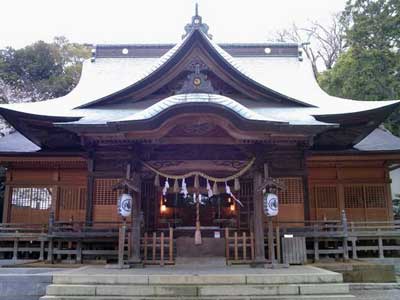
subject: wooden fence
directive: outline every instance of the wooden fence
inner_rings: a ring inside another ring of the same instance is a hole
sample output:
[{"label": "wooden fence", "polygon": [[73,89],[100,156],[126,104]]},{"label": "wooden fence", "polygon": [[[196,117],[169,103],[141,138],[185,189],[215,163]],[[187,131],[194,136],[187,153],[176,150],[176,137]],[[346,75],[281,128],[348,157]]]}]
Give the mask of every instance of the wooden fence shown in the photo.
[{"label": "wooden fence", "polygon": [[318,261],[322,257],[326,257],[341,258],[345,260],[351,258],[355,259],[364,258],[383,258],[387,256],[394,257],[400,257],[400,221],[347,222],[346,216],[343,213],[342,220],[332,221],[323,221],[303,222],[300,224],[297,222],[282,222],[274,224],[279,228],[281,238],[285,238],[285,236],[304,237],[306,244],[306,251],[309,258]]},{"label": "wooden fence", "polygon": [[[89,224],[81,222],[60,222],[47,226],[40,224],[0,224],[0,258],[9,259],[29,259],[46,260],[50,263],[57,261],[65,261],[79,263],[93,260],[114,261],[118,259],[126,260],[130,251],[130,234],[129,225],[125,229],[123,241],[119,240],[121,223],[99,222]],[[350,259],[400,257],[400,221],[375,222],[347,222],[344,213],[341,220],[331,221],[279,222],[274,223],[274,234],[273,243],[276,262],[288,262],[288,257],[292,257],[302,261],[294,251],[303,251],[307,259],[317,261],[325,257],[345,260]],[[175,260],[175,252],[174,233],[171,228],[169,233],[157,232],[145,233],[141,240],[141,254],[144,264],[173,264]],[[239,231],[225,229],[225,252],[227,264],[250,263],[254,260],[254,235],[250,232]],[[266,253],[268,257],[268,238],[265,239]],[[300,243],[305,244],[303,248]]]},{"label": "wooden fence", "polygon": [[254,259],[254,236],[252,232],[248,233],[244,231],[240,233],[236,231],[233,232],[233,235],[230,235],[230,232],[228,228],[225,228],[225,252],[226,260],[228,265],[233,264],[240,264],[251,263]]},{"label": "wooden fence", "polygon": [[174,258],[175,254],[173,232],[173,228],[169,228],[169,236],[165,236],[164,232],[154,232],[151,234],[145,233],[142,239],[141,246],[143,261],[146,264],[158,264],[162,266],[166,264],[174,264],[175,260]]},{"label": "wooden fence", "polygon": [[[82,263],[84,258],[87,262],[96,260],[113,261],[117,259],[119,264],[129,258],[131,243],[130,232],[129,228],[120,222],[98,222],[90,224],[82,222],[59,222],[54,224],[50,227],[37,224],[0,224],[0,259],[36,259],[42,261],[46,260],[48,263],[59,262]],[[164,236],[164,233],[154,233],[150,235],[146,232],[141,241],[141,253],[144,264],[173,264],[175,255],[173,231],[171,227],[168,236]],[[121,236],[123,237],[122,243]]]}]

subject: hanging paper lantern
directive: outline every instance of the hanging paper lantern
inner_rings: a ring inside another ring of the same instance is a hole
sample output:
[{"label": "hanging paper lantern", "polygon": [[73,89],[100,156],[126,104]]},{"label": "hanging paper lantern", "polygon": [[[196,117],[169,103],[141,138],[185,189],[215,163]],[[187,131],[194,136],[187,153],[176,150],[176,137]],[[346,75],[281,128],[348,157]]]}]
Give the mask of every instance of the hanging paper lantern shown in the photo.
[{"label": "hanging paper lantern", "polygon": [[271,217],[274,216],[278,215],[279,210],[278,203],[278,197],[277,195],[272,193],[269,193],[264,195],[264,212],[266,215]]},{"label": "hanging paper lantern", "polygon": [[123,194],[119,197],[118,201],[118,205],[117,209],[119,214],[123,217],[127,217],[130,216],[131,212],[132,202],[132,196],[128,194]]}]

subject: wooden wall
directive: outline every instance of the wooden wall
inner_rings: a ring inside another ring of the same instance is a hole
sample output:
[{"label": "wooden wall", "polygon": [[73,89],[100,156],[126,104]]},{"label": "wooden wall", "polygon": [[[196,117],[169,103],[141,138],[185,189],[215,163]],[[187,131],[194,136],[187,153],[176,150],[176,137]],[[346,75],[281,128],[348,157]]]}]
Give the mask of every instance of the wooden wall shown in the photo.
[{"label": "wooden wall", "polygon": [[345,210],[349,221],[365,221],[388,220],[392,219],[392,209],[390,187],[390,180],[385,162],[384,160],[376,160],[372,157],[366,157],[362,160],[348,157],[312,157],[308,160],[310,211],[310,220],[339,220],[341,215],[341,211]]},{"label": "wooden wall", "polygon": [[[51,194],[51,204],[55,209],[55,219],[61,221],[68,221],[72,219],[76,221],[84,221],[86,212],[86,196],[87,173],[85,168],[75,168],[72,164],[68,167],[62,168],[56,168],[50,163],[47,168],[8,168],[6,176],[6,184],[4,222],[21,223],[40,223],[47,224],[49,220],[50,207],[46,209],[41,209],[30,206],[13,205],[12,202],[13,193],[22,188],[29,189],[47,189]],[[28,199],[23,200],[28,202]]]},{"label": "wooden wall", "polygon": [[286,189],[278,192],[279,206],[279,213],[276,219],[280,222],[286,222],[291,221],[295,222],[300,221],[298,222],[304,221],[304,190],[303,181],[302,177],[286,177],[284,178],[280,178],[280,181],[285,185]]},{"label": "wooden wall", "polygon": [[[340,219],[341,210],[345,209],[349,220],[360,221],[388,220],[392,219],[392,213],[390,187],[390,180],[385,159],[372,156],[322,156],[312,155],[307,160],[307,181],[301,172],[285,176],[285,170],[277,171],[271,175],[281,179],[288,189],[279,193],[280,205],[280,211],[277,221],[304,221],[308,213],[311,220]],[[41,209],[11,205],[11,201],[13,188],[47,188],[52,190],[52,204],[55,208],[56,220],[68,221],[72,219],[76,221],[84,221],[86,214],[87,182],[87,167],[82,163],[59,165],[43,164],[37,167],[31,164],[20,163],[18,167],[8,167],[6,181],[4,222],[47,223],[50,209]],[[93,212],[93,221],[100,222],[113,222],[122,220],[117,213],[116,204],[120,191],[113,191],[112,187],[120,177],[106,178],[99,177],[94,179]],[[252,214],[251,199],[252,180],[248,179],[248,189],[240,190],[240,196],[245,198],[246,208],[240,211],[239,223],[241,228],[249,225]],[[143,193],[142,206],[148,215],[146,222],[153,225],[156,217],[154,209],[157,205],[149,204],[147,198],[153,200],[154,194]],[[308,180],[308,189],[306,185]]]},{"label": "wooden wall", "polygon": [[112,187],[118,183],[119,179],[113,178],[96,178],[94,182],[93,212],[93,222],[120,222],[122,218],[118,215],[117,208],[117,199],[121,192],[120,190],[113,191]]}]

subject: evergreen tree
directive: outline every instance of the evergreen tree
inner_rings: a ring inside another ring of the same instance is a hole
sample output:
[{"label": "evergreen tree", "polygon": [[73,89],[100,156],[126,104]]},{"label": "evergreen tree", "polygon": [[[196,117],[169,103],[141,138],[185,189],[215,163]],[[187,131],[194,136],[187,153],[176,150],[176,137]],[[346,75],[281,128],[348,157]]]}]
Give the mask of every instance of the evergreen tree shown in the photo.
[{"label": "evergreen tree", "polygon": [[[342,21],[347,27],[345,34],[345,40],[349,50],[341,55],[332,69],[326,71],[319,76],[319,83],[328,93],[340,97],[364,100],[389,100],[400,99],[400,0],[349,0],[342,15]],[[399,112],[395,112],[388,120],[386,126],[396,134],[400,134]]]}]

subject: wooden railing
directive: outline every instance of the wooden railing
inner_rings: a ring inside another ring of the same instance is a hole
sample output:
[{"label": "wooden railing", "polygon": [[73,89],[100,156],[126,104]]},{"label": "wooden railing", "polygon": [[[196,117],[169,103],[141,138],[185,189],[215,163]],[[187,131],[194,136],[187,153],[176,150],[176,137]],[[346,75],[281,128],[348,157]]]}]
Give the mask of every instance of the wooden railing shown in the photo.
[{"label": "wooden railing", "polygon": [[[0,258],[10,258],[14,259],[25,258],[29,253],[29,257],[42,261],[46,260],[50,263],[57,261],[65,261],[79,263],[85,260],[112,259],[118,258],[118,264],[129,258],[131,244],[129,224],[125,226],[122,232],[123,222],[95,222],[91,223],[81,222],[55,222],[50,226],[39,224],[0,224]],[[143,263],[148,264],[172,264],[175,262],[174,255],[174,237],[172,227],[166,237],[164,232],[150,234],[145,233],[141,240],[141,248]],[[123,236],[123,240],[121,243],[121,236]]]},{"label": "wooden railing", "polygon": [[151,234],[145,233],[143,239],[142,237],[141,246],[143,261],[146,264],[158,264],[162,266],[166,264],[175,264],[174,253],[174,241],[173,228],[169,227],[169,235],[165,236],[164,232],[154,232]]},{"label": "wooden railing", "polygon": [[[98,222],[89,224],[82,222],[55,222],[51,227],[41,224],[0,224],[0,258],[14,259],[31,258],[53,262],[53,260],[82,262],[83,258],[88,261],[93,259],[114,260],[119,257],[118,239],[121,222]],[[389,256],[400,257],[400,221],[347,222],[345,217],[341,220],[327,221],[281,222],[274,223],[274,246],[277,262],[282,262],[281,255],[281,239],[290,239],[290,236],[304,238],[306,246],[305,251],[308,258],[316,261],[325,256],[346,259],[350,258],[357,259],[371,257],[383,258]],[[175,262],[174,232],[170,228],[168,232],[145,233],[141,240],[141,253],[144,264],[171,264]],[[251,232],[236,232],[232,229],[225,229],[226,244],[225,249],[227,264],[248,263],[254,260],[254,238]],[[128,223],[125,233],[124,248],[123,255],[125,260],[130,250],[129,239],[130,227]],[[290,242],[288,247],[288,240],[285,240],[285,255],[290,249]],[[269,241],[265,239],[266,247]]]},{"label": "wooden railing", "polygon": [[400,221],[381,221],[347,222],[345,217],[340,221],[314,221],[302,222],[301,226],[295,222],[280,222],[274,225],[279,226],[282,239],[285,234],[289,234],[300,237],[304,237],[307,242],[307,253],[314,261],[318,261],[321,256],[332,256],[336,258],[342,258],[346,260],[350,257],[354,259],[373,257],[385,258],[385,254],[398,257],[400,256]]},{"label": "wooden railing", "polygon": [[6,258],[7,253],[12,254],[10,258],[15,260],[28,254],[33,253],[38,259],[43,260],[45,251],[45,243],[47,240],[47,225],[41,224],[31,224],[9,223],[0,224],[0,257]]},{"label": "wooden railing", "polygon": [[251,263],[254,259],[254,237],[253,232],[248,233],[244,231],[242,232],[232,231],[233,236],[227,227],[225,228],[225,250],[226,260],[228,265],[233,264],[238,264]]}]

